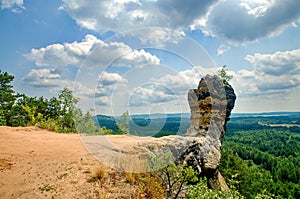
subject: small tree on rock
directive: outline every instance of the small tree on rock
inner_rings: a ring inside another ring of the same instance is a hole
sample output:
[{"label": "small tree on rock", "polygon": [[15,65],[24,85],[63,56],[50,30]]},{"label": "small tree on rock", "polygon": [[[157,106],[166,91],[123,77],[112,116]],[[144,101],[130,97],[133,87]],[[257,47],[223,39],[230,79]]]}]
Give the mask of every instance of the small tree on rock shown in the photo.
[{"label": "small tree on rock", "polygon": [[223,67],[219,70],[218,71],[218,76],[222,79],[224,83],[228,83],[233,77],[233,75],[229,75],[228,72],[227,67],[226,69],[227,65],[223,65]]}]

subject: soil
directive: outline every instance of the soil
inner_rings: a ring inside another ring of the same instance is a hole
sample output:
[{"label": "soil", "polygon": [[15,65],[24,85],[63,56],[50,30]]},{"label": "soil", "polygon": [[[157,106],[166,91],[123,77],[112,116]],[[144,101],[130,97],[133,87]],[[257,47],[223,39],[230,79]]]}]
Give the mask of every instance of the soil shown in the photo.
[{"label": "soil", "polygon": [[99,180],[95,179],[95,173],[100,164],[88,150],[84,146],[78,134],[64,134],[56,133],[34,127],[0,127],[0,199],[11,198],[136,198],[138,194],[137,188],[127,182],[124,174],[114,172],[110,169],[103,170],[106,175]]}]

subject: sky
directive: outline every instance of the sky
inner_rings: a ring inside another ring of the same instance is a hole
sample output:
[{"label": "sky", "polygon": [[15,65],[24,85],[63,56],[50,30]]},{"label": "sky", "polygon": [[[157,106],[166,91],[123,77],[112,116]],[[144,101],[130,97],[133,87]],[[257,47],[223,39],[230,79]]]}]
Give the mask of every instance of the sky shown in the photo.
[{"label": "sky", "polygon": [[188,90],[197,87],[199,80],[207,74],[216,74],[223,65],[227,65],[228,73],[234,76],[230,82],[237,96],[234,112],[243,113],[282,111],[300,111],[300,1],[296,0],[133,0],[102,0],[97,1],[69,0],[0,0],[0,69],[15,75],[13,85],[16,91],[31,96],[44,96],[48,98],[55,96],[65,87],[71,89],[76,97],[80,98],[79,106],[84,110],[93,109],[95,114],[119,115],[128,110],[130,114],[155,113],[172,113],[189,112],[187,97]]}]

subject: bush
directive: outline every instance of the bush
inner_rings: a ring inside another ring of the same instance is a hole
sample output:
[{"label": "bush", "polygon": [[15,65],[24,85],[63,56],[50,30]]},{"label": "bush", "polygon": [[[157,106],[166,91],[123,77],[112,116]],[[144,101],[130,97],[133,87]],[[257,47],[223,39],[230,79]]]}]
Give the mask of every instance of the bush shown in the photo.
[{"label": "bush", "polygon": [[37,127],[45,129],[56,132],[60,132],[59,126],[56,120],[55,120],[51,118],[50,118],[47,120],[44,119],[37,123],[36,126],[39,126]]},{"label": "bush", "polygon": [[206,177],[202,177],[196,185],[190,185],[186,194],[186,198],[195,199],[222,199],[226,198],[227,199],[232,199],[236,198],[243,199],[244,197],[240,195],[237,191],[233,191],[230,193],[220,190],[213,190],[208,188],[207,185],[207,181]]}]

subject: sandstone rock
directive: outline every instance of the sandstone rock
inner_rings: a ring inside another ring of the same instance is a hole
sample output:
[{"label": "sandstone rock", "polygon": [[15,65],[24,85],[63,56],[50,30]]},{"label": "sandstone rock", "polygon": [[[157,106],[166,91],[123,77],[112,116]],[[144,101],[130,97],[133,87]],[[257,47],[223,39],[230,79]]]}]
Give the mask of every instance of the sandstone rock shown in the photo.
[{"label": "sandstone rock", "polygon": [[[198,168],[198,172],[208,177],[211,187],[222,186],[223,189],[228,189],[228,187],[224,185],[223,181],[220,177],[221,175],[218,169],[221,158],[221,153],[222,139],[226,132],[226,123],[229,121],[231,112],[235,104],[236,96],[232,87],[227,82],[222,80],[217,76],[206,75],[205,77],[200,80],[198,88],[190,90],[188,94],[188,99],[191,111],[191,124],[185,135],[187,137],[202,137],[206,138],[205,145],[208,145],[208,150],[203,150],[203,143],[197,143],[196,146],[192,146],[193,150],[188,150],[180,157],[182,161],[186,161],[195,168]],[[193,152],[193,156],[188,154]]]},{"label": "sandstone rock", "polygon": [[227,83],[222,80],[217,76],[207,75],[199,81],[199,85],[197,89],[193,89],[188,92],[188,100],[191,111],[190,126],[184,136],[168,136],[160,138],[131,136],[127,135],[117,136],[89,136],[83,138],[84,143],[88,146],[90,151],[101,161],[109,166],[131,172],[144,172],[152,169],[146,166],[149,165],[148,160],[149,155],[158,157],[162,157],[165,154],[171,153],[174,161],[179,164],[185,162],[193,167],[202,176],[207,176],[209,183],[212,188],[221,187],[226,190],[229,190],[222,176],[218,170],[221,158],[221,153],[222,139],[226,132],[226,124],[229,119],[232,108],[233,109],[236,97],[233,88]]}]

